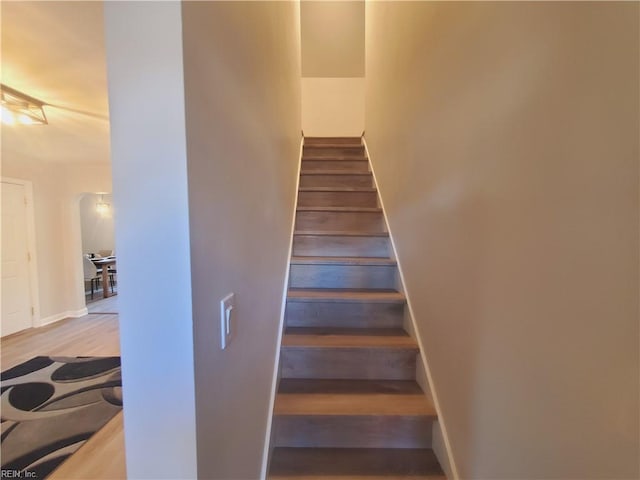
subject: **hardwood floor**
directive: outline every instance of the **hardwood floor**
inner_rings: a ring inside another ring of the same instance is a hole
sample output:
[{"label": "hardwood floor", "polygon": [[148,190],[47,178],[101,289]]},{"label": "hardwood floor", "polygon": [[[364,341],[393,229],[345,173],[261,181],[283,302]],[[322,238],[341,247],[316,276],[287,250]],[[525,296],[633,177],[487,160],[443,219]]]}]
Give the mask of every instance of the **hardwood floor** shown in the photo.
[{"label": "hardwood floor", "polygon": [[87,304],[88,314],[116,314],[119,312],[118,305],[118,295],[116,294],[112,296],[105,299],[101,299],[97,301]]},{"label": "hardwood floor", "polygon": [[[1,367],[3,371],[38,355],[77,356],[108,356],[120,354],[119,343],[118,316],[114,314],[90,314],[79,318],[66,319],[44,327],[23,331],[1,339]],[[126,474],[124,445],[123,416],[121,412],[98,432],[48,478],[52,480],[90,479],[109,480],[126,479]]]}]

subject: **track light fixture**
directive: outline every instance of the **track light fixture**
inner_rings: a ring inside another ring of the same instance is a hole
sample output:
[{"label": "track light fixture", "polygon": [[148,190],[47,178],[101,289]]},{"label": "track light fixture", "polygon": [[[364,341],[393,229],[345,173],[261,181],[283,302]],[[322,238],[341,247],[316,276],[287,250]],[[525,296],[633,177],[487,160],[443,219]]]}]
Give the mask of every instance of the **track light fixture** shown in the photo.
[{"label": "track light fixture", "polygon": [[1,83],[0,86],[2,123],[10,125],[17,124],[27,125],[40,124],[48,124],[44,109],[45,103],[41,101],[16,90]]}]

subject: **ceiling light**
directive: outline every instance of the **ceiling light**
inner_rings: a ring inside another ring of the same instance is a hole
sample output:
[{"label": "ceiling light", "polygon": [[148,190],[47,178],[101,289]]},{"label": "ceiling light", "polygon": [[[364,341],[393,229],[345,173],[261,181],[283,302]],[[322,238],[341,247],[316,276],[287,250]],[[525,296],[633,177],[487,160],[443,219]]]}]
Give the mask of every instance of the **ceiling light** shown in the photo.
[{"label": "ceiling light", "polygon": [[104,197],[102,194],[99,202],[96,203],[96,212],[103,217],[107,216],[109,214],[110,206],[109,204],[104,202]]},{"label": "ceiling light", "polygon": [[2,123],[10,125],[17,124],[27,125],[40,124],[48,124],[48,122],[43,108],[46,103],[22,93],[3,84],[0,84],[2,115],[1,119]]}]

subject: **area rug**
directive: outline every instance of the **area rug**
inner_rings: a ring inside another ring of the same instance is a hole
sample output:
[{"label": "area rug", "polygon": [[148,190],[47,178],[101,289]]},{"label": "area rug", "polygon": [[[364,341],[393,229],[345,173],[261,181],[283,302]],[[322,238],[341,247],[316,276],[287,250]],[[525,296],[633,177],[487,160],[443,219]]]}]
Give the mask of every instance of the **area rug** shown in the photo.
[{"label": "area rug", "polygon": [[120,357],[51,357],[39,356],[1,373],[1,444],[2,478],[45,478],[59,465],[86,442],[90,437],[122,409]]}]

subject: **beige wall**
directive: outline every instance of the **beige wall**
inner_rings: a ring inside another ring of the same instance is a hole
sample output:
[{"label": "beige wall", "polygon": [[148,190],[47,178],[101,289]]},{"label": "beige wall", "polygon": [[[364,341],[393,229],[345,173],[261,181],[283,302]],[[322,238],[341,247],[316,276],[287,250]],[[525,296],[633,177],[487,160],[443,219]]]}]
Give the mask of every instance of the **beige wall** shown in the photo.
[{"label": "beige wall", "polygon": [[302,77],[363,77],[365,68],[364,44],[365,34],[365,1],[303,1],[300,6],[302,69]]},{"label": "beige wall", "polygon": [[367,4],[366,138],[412,305],[461,477],[501,479],[562,478],[638,478],[638,332],[638,255],[639,5],[635,3],[417,3],[372,2]]},{"label": "beige wall", "polygon": [[[183,24],[192,270],[199,478],[238,479],[259,478],[263,455],[278,337],[285,276],[288,260],[300,142],[300,54],[299,7],[297,2],[183,2]],[[231,291],[236,294],[236,336],[224,352],[220,349],[219,301]]]},{"label": "beige wall", "polygon": [[360,136],[363,130],[364,122],[365,5],[364,1],[302,1],[300,8],[302,71],[302,127],[306,136]]},{"label": "beige wall", "polygon": [[360,136],[364,130],[365,98],[365,78],[306,78],[302,77],[302,127],[306,136]]},{"label": "beige wall", "polygon": [[[84,284],[81,259],[82,249],[79,219],[79,200],[82,193],[90,191],[107,191],[111,189],[111,172],[109,164],[51,163],[40,161],[21,154],[16,151],[5,151],[3,147],[2,158],[2,176],[31,181],[33,186],[33,202],[38,283],[39,314],[33,324],[37,326],[84,312]],[[3,127],[3,141],[11,144],[12,134],[9,127]]]}]

